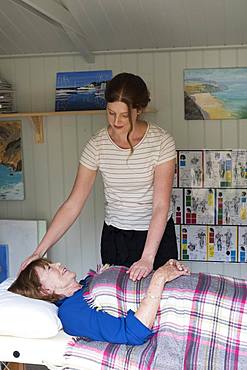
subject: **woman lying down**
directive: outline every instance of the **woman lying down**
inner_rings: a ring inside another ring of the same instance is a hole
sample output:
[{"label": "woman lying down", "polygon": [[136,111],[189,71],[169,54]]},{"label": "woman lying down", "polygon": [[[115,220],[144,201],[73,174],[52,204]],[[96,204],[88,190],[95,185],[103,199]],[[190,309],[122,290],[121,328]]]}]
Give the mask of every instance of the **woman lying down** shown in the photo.
[{"label": "woman lying down", "polygon": [[[87,337],[93,340],[123,344],[140,345],[147,341],[154,333],[153,327],[165,285],[169,282],[183,275],[187,276],[190,275],[189,269],[181,263],[175,260],[170,260],[165,264],[159,268],[149,277],[138,282],[129,281],[126,267],[112,267],[95,276],[90,285],[88,279],[77,282],[75,273],[70,271],[65,267],[59,263],[53,263],[45,259],[41,258],[30,263],[20,274],[16,280],[8,290],[12,292],[32,298],[54,302],[58,307],[58,314],[63,326],[65,332],[73,336]],[[115,307],[111,307],[111,314],[101,310],[96,309],[100,304],[95,301],[95,295],[89,293],[94,281],[98,279],[98,286],[102,287],[106,278],[106,272],[112,286],[118,285],[119,289],[114,298],[109,291],[109,301],[115,298],[116,302]],[[127,283],[133,286],[128,289],[130,307],[136,311],[128,308],[128,298],[124,297],[124,291]],[[122,298],[123,310],[116,312],[120,305],[121,298],[118,295],[122,290]],[[131,294],[135,299],[131,303]],[[117,317],[112,315],[119,315],[123,316]],[[120,286],[120,279],[122,284],[122,288]],[[123,273],[119,275],[119,270]]]},{"label": "woman lying down", "polygon": [[[78,283],[73,272],[68,271],[64,266],[40,259],[27,266],[10,288],[11,291],[30,297],[46,300],[57,303],[59,316],[66,332],[76,337],[76,346],[70,345],[68,352],[74,354],[73,359],[79,362],[86,352],[86,358],[90,358],[95,366],[103,360],[112,368],[120,368],[117,364],[125,363],[127,358],[130,363],[135,362],[137,369],[164,369],[164,363],[167,369],[201,370],[206,369],[229,369],[242,370],[247,368],[247,281],[218,275],[192,273],[180,262],[171,260],[147,277],[135,282],[129,278],[126,267],[112,266],[98,273],[90,272],[86,278]],[[104,344],[103,342],[122,343],[135,345],[144,344],[137,347]],[[88,341],[88,338],[101,342]],[[143,362],[150,364],[143,367]],[[82,354],[78,354],[79,346]]]}]

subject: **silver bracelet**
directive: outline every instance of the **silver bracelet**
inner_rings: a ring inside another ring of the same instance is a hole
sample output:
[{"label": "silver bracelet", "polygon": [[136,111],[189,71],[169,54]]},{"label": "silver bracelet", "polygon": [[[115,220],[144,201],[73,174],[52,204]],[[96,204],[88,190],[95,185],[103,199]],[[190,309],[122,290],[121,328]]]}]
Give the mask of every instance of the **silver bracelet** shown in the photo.
[{"label": "silver bracelet", "polygon": [[161,299],[161,295],[156,296],[151,294],[152,293],[146,293],[145,296],[146,298],[157,299]]}]

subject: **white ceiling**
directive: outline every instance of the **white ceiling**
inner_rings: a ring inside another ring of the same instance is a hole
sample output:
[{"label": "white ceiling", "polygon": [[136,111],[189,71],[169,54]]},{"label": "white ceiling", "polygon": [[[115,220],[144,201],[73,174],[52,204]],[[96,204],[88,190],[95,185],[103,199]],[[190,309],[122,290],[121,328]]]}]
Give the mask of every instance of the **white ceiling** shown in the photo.
[{"label": "white ceiling", "polygon": [[228,45],[247,45],[247,0],[0,0],[0,56],[22,54],[80,52],[88,62],[94,59],[94,52],[108,50],[118,50],[170,48],[205,47]]}]

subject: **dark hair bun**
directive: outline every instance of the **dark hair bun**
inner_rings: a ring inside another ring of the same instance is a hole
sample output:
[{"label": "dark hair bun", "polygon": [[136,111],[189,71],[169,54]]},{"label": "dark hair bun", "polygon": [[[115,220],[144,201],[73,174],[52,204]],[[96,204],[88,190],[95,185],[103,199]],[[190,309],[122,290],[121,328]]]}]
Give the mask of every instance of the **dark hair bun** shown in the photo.
[{"label": "dark hair bun", "polygon": [[112,80],[107,83],[105,94],[105,98],[107,102],[113,102],[118,101],[123,102],[127,104],[129,108],[135,108],[139,109],[141,108],[145,108],[150,100],[150,95],[148,90],[146,84],[142,78],[137,75],[132,74],[124,72],[119,74],[112,78]]}]

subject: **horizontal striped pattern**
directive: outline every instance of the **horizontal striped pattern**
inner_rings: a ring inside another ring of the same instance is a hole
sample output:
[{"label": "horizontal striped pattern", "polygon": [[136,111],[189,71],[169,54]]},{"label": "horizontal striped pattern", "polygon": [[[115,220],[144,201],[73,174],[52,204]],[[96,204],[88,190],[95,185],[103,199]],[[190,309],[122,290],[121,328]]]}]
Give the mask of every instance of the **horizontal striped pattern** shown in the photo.
[{"label": "horizontal striped pattern", "polygon": [[[247,281],[215,275],[193,274],[189,276],[183,276],[167,284],[163,293],[157,317],[153,329],[155,333],[153,337],[143,345],[135,347],[88,341],[84,338],[78,338],[69,343],[66,350],[65,357],[68,368],[85,369],[92,369],[147,370],[151,369],[160,370],[203,370],[207,369],[228,370],[242,370],[247,368],[247,305],[246,301],[247,289]],[[150,276],[137,282],[131,281],[126,273],[127,267],[112,267],[99,274],[92,272],[88,275],[84,295],[90,305],[102,309],[115,316],[126,315],[129,308],[136,310],[150,282]]]},{"label": "horizontal striped pattern", "polygon": [[[141,141],[135,147],[132,156],[129,149],[123,149],[117,146],[111,139],[106,128],[101,129],[96,135],[92,137],[86,145],[81,154],[80,163],[92,170],[99,170],[101,172],[104,184],[105,200],[105,222],[118,228],[128,230],[147,230],[151,219],[152,212],[153,180],[155,166],[175,158],[176,156],[175,144],[173,139],[166,131],[159,127],[149,123],[146,133]],[[172,215],[170,210],[168,218]]]}]

